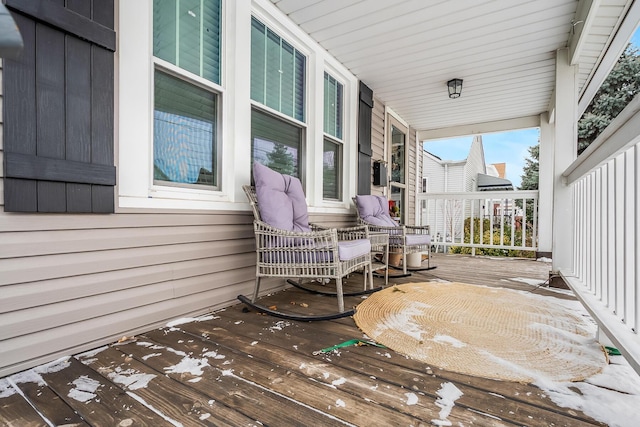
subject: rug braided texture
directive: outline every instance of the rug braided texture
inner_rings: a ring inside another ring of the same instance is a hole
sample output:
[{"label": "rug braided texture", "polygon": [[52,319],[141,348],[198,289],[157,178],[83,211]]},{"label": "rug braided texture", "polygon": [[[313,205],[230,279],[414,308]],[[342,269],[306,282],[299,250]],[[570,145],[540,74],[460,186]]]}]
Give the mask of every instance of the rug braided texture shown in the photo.
[{"label": "rug braided texture", "polygon": [[359,328],[369,337],[399,353],[446,370],[486,378],[529,383],[542,380],[563,381],[579,381],[600,372],[607,363],[607,357],[602,348],[595,340],[595,327],[577,301],[567,301],[520,291],[459,283],[428,282],[394,286],[375,293],[358,305],[354,319]]}]

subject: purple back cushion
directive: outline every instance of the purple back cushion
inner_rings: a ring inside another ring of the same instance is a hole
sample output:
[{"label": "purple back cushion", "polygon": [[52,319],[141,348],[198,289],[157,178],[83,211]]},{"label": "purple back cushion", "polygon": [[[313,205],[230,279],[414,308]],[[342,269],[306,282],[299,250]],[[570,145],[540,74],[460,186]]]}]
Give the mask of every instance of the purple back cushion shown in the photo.
[{"label": "purple back cushion", "polygon": [[290,231],[298,231],[310,232],[309,220],[305,196],[300,180],[294,177],[279,173],[255,161],[253,172],[259,209],[262,220],[273,227]]},{"label": "purple back cushion", "polygon": [[365,221],[373,225],[384,226],[390,226],[395,227],[399,225],[390,217],[388,210],[388,202],[385,197],[372,195],[356,195],[356,203],[360,217]]}]

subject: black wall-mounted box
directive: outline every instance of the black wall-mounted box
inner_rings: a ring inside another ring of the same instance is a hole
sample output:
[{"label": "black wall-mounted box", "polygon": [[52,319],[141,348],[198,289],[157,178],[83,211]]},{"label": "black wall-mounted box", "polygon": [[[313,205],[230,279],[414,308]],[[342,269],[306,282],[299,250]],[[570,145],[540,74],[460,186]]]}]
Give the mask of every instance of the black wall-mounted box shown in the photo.
[{"label": "black wall-mounted box", "polygon": [[387,186],[387,168],[385,163],[377,161],[373,162],[373,184],[377,186]]}]

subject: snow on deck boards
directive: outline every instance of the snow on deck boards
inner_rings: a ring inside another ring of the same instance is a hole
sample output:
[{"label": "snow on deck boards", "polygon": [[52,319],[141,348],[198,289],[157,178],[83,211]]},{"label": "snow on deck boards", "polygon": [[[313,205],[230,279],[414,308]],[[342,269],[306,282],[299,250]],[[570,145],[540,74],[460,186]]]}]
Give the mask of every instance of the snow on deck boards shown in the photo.
[{"label": "snow on deck boards", "polygon": [[[286,321],[244,310],[244,306],[236,305],[195,322],[173,322],[173,326],[147,332],[128,341],[69,358],[66,365],[38,371],[42,381],[26,373],[10,376],[0,384],[0,424],[13,425],[143,425],[389,425],[586,426],[600,424],[578,411],[557,406],[536,386],[473,377],[444,371],[407,358],[387,349],[370,346],[346,347],[332,353],[313,355],[314,351],[363,336],[351,318],[318,322]],[[547,279],[549,265],[532,261],[507,261],[434,256],[437,269],[400,279],[391,279],[390,284],[441,279],[530,290],[534,286],[512,278]],[[335,298],[310,295],[295,288],[264,298],[271,305],[300,313],[336,311]],[[354,273],[346,287],[361,289],[363,276]],[[362,297],[350,297],[344,299],[347,307],[358,304]]]}]

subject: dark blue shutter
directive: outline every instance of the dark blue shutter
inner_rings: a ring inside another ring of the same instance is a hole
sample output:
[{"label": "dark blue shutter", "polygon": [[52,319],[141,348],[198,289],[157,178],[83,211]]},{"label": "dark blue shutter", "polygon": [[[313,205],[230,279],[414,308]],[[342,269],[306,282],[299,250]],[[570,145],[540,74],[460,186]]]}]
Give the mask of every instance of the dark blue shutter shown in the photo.
[{"label": "dark blue shutter", "polygon": [[372,127],[373,91],[362,82],[360,82],[359,97],[358,134],[358,194],[367,195],[371,193],[372,171],[371,158],[372,154],[371,141]]},{"label": "dark blue shutter", "polygon": [[51,0],[6,0],[6,4],[14,17],[24,39],[24,49],[16,59],[5,59],[3,69],[3,117],[5,177],[4,182],[5,195],[4,208],[6,212],[86,212],[109,213],[114,211],[114,188],[116,177],[114,162],[113,133],[114,60],[115,42],[113,0],[68,0],[65,7]]}]

